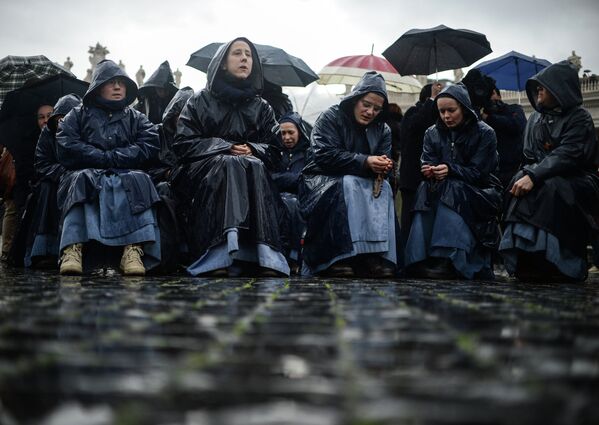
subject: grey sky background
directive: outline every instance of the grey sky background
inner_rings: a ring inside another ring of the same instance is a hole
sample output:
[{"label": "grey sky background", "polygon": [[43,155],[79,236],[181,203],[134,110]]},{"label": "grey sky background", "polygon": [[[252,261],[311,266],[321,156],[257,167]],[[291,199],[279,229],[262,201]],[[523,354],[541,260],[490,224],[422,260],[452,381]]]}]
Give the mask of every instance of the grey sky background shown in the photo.
[{"label": "grey sky background", "polygon": [[0,56],[45,54],[51,60],[61,63],[69,56],[74,63],[73,72],[80,78],[84,77],[89,64],[87,50],[98,41],[110,50],[109,59],[125,62],[127,73],[133,78],[140,65],[146,70],[146,78],[166,59],[174,70],[179,68],[183,74],[182,84],[198,90],[206,84],[204,74],[185,65],[192,52],[211,42],[226,41],[238,36],[246,36],[255,43],[275,45],[301,58],[316,72],[332,60],[345,55],[369,54],[374,43],[374,54],[378,55],[408,29],[427,28],[442,24],[455,28],[465,28],[486,34],[493,50],[486,60],[514,50],[554,62],[566,58],[574,50],[582,59],[583,68],[599,74],[599,2],[595,0],[566,1],[548,0],[441,1],[369,0],[269,0],[265,1],[211,0],[146,2],[137,0],[104,0],[100,2],[58,0],[53,2],[36,0],[2,0],[0,4]]}]

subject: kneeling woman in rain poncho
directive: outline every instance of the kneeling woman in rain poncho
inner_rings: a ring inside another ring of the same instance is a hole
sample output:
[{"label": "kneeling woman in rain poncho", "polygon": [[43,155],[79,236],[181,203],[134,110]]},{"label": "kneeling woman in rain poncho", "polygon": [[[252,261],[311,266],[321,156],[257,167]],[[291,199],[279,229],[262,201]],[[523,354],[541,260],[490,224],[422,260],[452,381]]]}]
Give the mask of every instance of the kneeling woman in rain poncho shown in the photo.
[{"label": "kneeling woman in rain poncho", "polygon": [[459,84],[445,88],[434,100],[441,119],[426,131],[423,144],[422,171],[425,179],[418,188],[411,227],[405,251],[405,262],[408,275],[419,277],[438,278],[464,277],[462,278],[493,278],[491,255],[499,240],[498,215],[501,201],[500,182],[493,174],[498,165],[495,134],[492,128],[480,120],[473,109],[465,86]]},{"label": "kneeling woman in rain poncho", "polygon": [[303,171],[303,179],[300,189],[300,202],[307,224],[304,246],[304,274],[322,273],[330,276],[347,277],[359,274],[365,277],[392,277],[397,262],[396,245],[396,222],[391,188],[385,177],[393,166],[391,159],[391,131],[383,120],[388,104],[384,78],[380,74],[371,71],[366,73],[351,93],[337,105],[332,106],[319,117],[312,131],[308,162]]},{"label": "kneeling woman in rain poncho", "polygon": [[99,63],[94,73],[88,90],[83,98],[83,105],[75,108],[64,118],[57,135],[57,152],[59,161],[67,170],[61,178],[58,193],[58,204],[62,209],[62,231],[60,245],[62,253],[60,269],[61,274],[81,274],[83,266],[82,259],[91,260],[85,264],[97,264],[121,253],[120,266],[125,275],[141,275],[160,262],[160,243],[154,204],[159,201],[159,197],[149,176],[143,171],[157,158],[159,150],[159,139],[154,127],[146,116],[127,106],[136,98],[137,86],[113,61],[106,60]]},{"label": "kneeling woman in rain poncho", "polygon": [[254,45],[246,38],[238,38],[220,47],[208,67],[206,88],[190,98],[180,115],[173,149],[177,156],[179,166],[173,171],[172,182],[175,194],[183,208],[190,264],[186,270],[191,274],[272,276],[279,274],[289,275],[289,267],[283,253],[285,240],[280,229],[285,229],[286,213],[267,170],[273,169],[280,160],[275,133],[277,126],[272,109],[259,95],[263,81],[261,64]]},{"label": "kneeling woman in rain poncho", "polygon": [[522,281],[579,281],[587,278],[587,245],[598,233],[597,218],[599,214],[599,179],[596,174],[599,164],[599,151],[592,117],[582,106],[583,100],[577,71],[569,62],[559,62],[546,68],[526,82],[527,95],[535,111],[530,115],[524,134],[524,154],[525,164],[512,181],[504,215],[505,229],[500,248],[507,270]]}]

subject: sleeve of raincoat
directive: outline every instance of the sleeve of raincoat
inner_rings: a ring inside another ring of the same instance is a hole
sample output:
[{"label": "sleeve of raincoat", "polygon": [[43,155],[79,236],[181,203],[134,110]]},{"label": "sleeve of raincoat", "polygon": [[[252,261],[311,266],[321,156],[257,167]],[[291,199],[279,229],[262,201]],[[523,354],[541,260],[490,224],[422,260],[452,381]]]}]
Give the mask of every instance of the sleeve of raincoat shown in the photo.
[{"label": "sleeve of raincoat", "polygon": [[260,101],[260,108],[259,121],[257,124],[259,130],[257,142],[248,142],[253,154],[263,162],[269,170],[275,170],[279,169],[281,153],[278,147],[278,140],[276,132],[278,128],[278,124],[275,118],[274,112],[271,106],[265,101]]},{"label": "sleeve of raincoat", "polygon": [[439,142],[440,144],[438,130],[434,127],[430,127],[425,131],[424,135],[422,151],[421,158],[421,164],[437,165],[441,162],[441,158],[440,154],[437,149]]},{"label": "sleeve of raincoat", "polygon": [[57,153],[57,157],[59,161],[65,168],[75,170],[89,168],[98,168],[100,169],[111,168],[108,153],[82,140],[81,135],[83,108],[75,108],[65,116],[63,121],[59,127],[56,138]]},{"label": "sleeve of raincoat", "polygon": [[59,163],[56,154],[55,137],[46,126],[42,131],[36,146],[34,162],[34,166],[37,178],[41,180],[44,179],[49,179],[56,182],[59,180],[61,175],[65,172],[65,168]]},{"label": "sleeve of raincoat", "polygon": [[210,106],[202,92],[191,97],[182,110],[177,123],[177,131],[173,145],[173,150],[177,157],[178,163],[188,163],[219,154],[224,154],[229,152],[233,144],[227,140],[217,137],[207,137],[208,117],[208,113]]},{"label": "sleeve of raincoat", "polygon": [[491,128],[485,125],[486,128],[479,128],[479,132],[480,138],[478,142],[476,151],[467,164],[462,164],[452,161],[445,161],[449,168],[449,177],[457,178],[476,186],[483,184],[487,182],[491,173],[497,168],[498,162],[497,145],[495,133]]},{"label": "sleeve of raincoat", "polygon": [[592,135],[590,129],[593,125],[589,125],[590,117],[584,110],[578,109],[568,121],[564,128],[560,136],[559,145],[546,156],[540,162],[527,165],[523,168],[526,174],[528,174],[535,183],[540,182],[548,178],[560,175],[566,175],[571,172],[584,169],[585,157],[586,159],[585,149],[590,139],[595,143]]},{"label": "sleeve of raincoat", "polygon": [[[325,170],[333,174],[345,174],[363,176],[367,176],[371,175],[371,171],[364,166],[368,155],[349,151],[345,148],[342,130],[337,122],[336,114],[334,110],[330,109],[321,114],[315,124],[311,134],[311,145],[313,153],[313,159],[320,169]],[[388,135],[388,144],[390,149],[391,142],[389,130]]]},{"label": "sleeve of raincoat", "polygon": [[130,110],[128,116],[131,121],[131,128],[135,133],[133,136],[133,143],[126,146],[114,148],[107,151],[108,160],[110,165],[109,168],[130,169],[144,169],[158,159],[160,148],[160,143],[158,134],[155,125],[144,115],[136,111]]}]

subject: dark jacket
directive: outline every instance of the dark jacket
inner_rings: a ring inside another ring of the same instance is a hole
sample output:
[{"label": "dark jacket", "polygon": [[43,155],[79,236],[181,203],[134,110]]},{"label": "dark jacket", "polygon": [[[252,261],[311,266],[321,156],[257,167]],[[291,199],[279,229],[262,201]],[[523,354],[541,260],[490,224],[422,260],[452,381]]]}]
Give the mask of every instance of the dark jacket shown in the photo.
[{"label": "dark jacket", "polygon": [[[220,47],[208,67],[206,88],[195,94],[187,103],[180,115],[175,142],[173,147],[180,163],[187,163],[229,152],[234,143],[244,143],[250,146],[254,155],[274,170],[277,166],[280,156],[273,133],[277,125],[272,108],[259,95],[263,86],[262,67],[259,60],[253,60],[252,72],[249,78],[252,87],[256,92],[255,96],[234,103],[221,94],[212,89],[216,78],[222,78],[220,66],[232,41]],[[259,58],[252,43],[244,39],[252,48],[253,59]]]},{"label": "dark jacket", "polygon": [[[164,61],[158,68],[139,89],[138,94],[139,103],[134,107],[138,110],[146,115],[152,123],[157,124],[162,123],[163,114],[167,106],[175,94],[178,90],[168,61]],[[167,92],[164,98],[159,97],[156,91],[157,88],[163,89]]]},{"label": "dark jacket", "polygon": [[293,106],[287,94],[283,93],[282,87],[264,80],[264,88],[262,94],[262,98],[268,102],[272,108],[275,114],[275,117],[277,120],[284,115],[293,111]]},{"label": "dark jacket", "polygon": [[402,120],[400,132],[401,148],[401,157],[399,183],[399,189],[415,191],[423,179],[420,169],[421,165],[420,160],[422,153],[422,146],[425,132],[430,126],[434,125],[438,116],[433,99],[430,98],[425,101],[420,101],[407,110]]},{"label": "dark jacket", "polygon": [[157,127],[160,140],[160,151],[157,164],[151,167],[148,172],[155,184],[159,183],[166,180],[168,172],[172,170],[176,165],[177,159],[173,149],[174,140],[176,133],[178,119],[181,112],[187,101],[194,93],[192,87],[184,87],[177,92],[166,107],[163,114],[162,122]]},{"label": "dark jacket", "polygon": [[82,99],[78,96],[73,94],[69,94],[60,98],[54,107],[54,111],[48,121],[47,127],[43,129],[36,146],[34,166],[37,180],[50,180],[57,183],[66,169],[59,162],[57,157],[56,140],[56,135],[58,123],[58,116],[66,116],[72,109],[81,104]]},{"label": "dark jacket", "polygon": [[[208,66],[206,87],[191,97],[180,114],[173,148],[179,163],[172,176],[172,184],[177,198],[181,205],[187,231],[190,259],[200,258],[208,249],[225,241],[226,229],[237,228],[243,233],[242,238],[248,243],[264,243],[283,253],[281,232],[284,227],[279,220],[284,214],[284,208],[268,172],[276,170],[280,161],[280,153],[275,135],[277,126],[272,109],[259,95],[262,89],[263,80],[262,67],[254,45],[246,38],[238,38],[220,47]],[[235,40],[242,40],[250,46],[253,58],[251,75],[245,80],[231,80],[221,68],[229,48]],[[235,144],[247,144],[252,150],[252,156],[231,156],[230,149]]]},{"label": "dark jacket", "polygon": [[[97,197],[101,175],[112,172],[120,174],[133,214],[143,212],[158,200],[158,195],[149,177],[142,170],[157,159],[159,148],[158,136],[152,123],[141,113],[127,106],[135,99],[137,92],[136,84],[112,61],[106,60],[99,63],[94,73],[88,90],[83,98],[83,105],[76,107],[64,118],[57,135],[57,155],[60,162],[68,171],[61,179],[58,194],[58,199],[63,215],[75,204],[81,202],[88,202]],[[113,110],[102,107],[97,102],[100,86],[114,77],[124,78],[127,89],[126,98],[121,109]]]},{"label": "dark jacket", "polygon": [[506,104],[501,101],[496,101],[485,107],[485,111],[488,115],[485,121],[496,132],[497,144],[497,148],[499,155],[499,167],[498,174],[505,188],[522,163],[523,157],[523,134],[526,123],[526,118],[523,110],[520,105],[512,104]]},{"label": "dark jacket", "polygon": [[[350,253],[352,247],[352,243],[343,191],[343,175],[352,175],[367,177],[374,177],[374,173],[366,166],[366,158],[371,155],[384,155],[391,156],[391,131],[384,121],[384,117],[388,104],[384,78],[378,73],[371,71],[365,74],[352,92],[337,105],[331,107],[320,115],[313,128],[308,162],[304,169],[300,189],[300,202],[303,214],[307,222],[304,251],[304,258],[307,264],[312,267],[325,263],[342,254]],[[363,127],[355,122],[353,111],[355,102],[369,93],[376,93],[384,98],[384,109],[369,126]]]},{"label": "dark jacket", "polygon": [[284,116],[285,119],[291,120],[298,130],[299,134],[299,139],[296,145],[291,149],[285,148],[281,141],[281,171],[273,173],[272,177],[279,191],[297,194],[300,176],[306,162],[306,152],[309,147],[310,143],[309,137],[304,130],[302,124],[302,119],[298,113],[294,112]]},{"label": "dark jacket", "polygon": [[[527,81],[526,90],[529,99],[536,111],[531,114],[525,131],[524,154],[526,163],[525,172],[537,183],[553,176],[596,172],[599,165],[599,152],[592,119],[587,110],[582,107],[582,96],[578,76],[574,67],[565,61],[549,66]],[[544,110],[536,104],[536,89],[539,85],[545,87],[559,103],[559,107],[549,110]]]},{"label": "dark jacket", "polygon": [[[535,110],[529,118],[524,134],[524,155],[526,164],[521,172],[530,176],[534,184],[533,189],[523,197],[515,198],[507,194],[507,207],[504,219],[509,222],[525,222],[549,232],[558,238],[562,246],[581,256],[585,255],[586,242],[598,228],[592,217],[599,214],[599,182],[596,175],[599,164],[599,152],[592,117],[582,106],[582,97],[577,72],[573,66],[565,61],[549,66],[527,81],[526,88],[528,97]],[[536,102],[537,85],[545,86],[559,104],[553,109],[542,109]],[[522,177],[520,172],[513,180]]]},{"label": "dark jacket", "polygon": [[[333,175],[341,176],[348,174],[356,175],[365,177],[374,176],[373,172],[364,165],[368,155],[386,155],[391,158],[391,131],[383,120],[388,104],[384,80],[381,75],[372,71],[364,75],[353,91],[342,100],[339,105],[334,105],[320,115],[314,126],[311,136],[310,159],[303,172],[308,175],[312,174]],[[384,96],[384,109],[369,126],[365,128],[357,124],[353,116],[353,107],[356,101],[371,92]]]},{"label": "dark jacket", "polygon": [[426,180],[419,186],[414,211],[423,211],[430,210],[429,195],[434,192],[438,195],[441,202],[459,214],[470,228],[480,244],[493,249],[499,241],[498,217],[501,203],[501,185],[494,174],[498,165],[498,156],[496,148],[496,138],[493,129],[479,119],[472,107],[465,85],[459,84],[444,89],[435,99],[435,110],[439,98],[451,97],[461,104],[464,112],[464,120],[458,128],[450,129],[439,119],[436,124],[428,129],[425,134],[421,163],[434,165],[445,164],[450,168],[447,178],[441,181]]}]

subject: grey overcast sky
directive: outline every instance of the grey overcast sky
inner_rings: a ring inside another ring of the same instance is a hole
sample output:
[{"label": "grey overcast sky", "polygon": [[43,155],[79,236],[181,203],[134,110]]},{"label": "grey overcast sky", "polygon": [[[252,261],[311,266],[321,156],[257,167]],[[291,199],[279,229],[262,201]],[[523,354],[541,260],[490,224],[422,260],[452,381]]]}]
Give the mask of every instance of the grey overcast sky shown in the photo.
[{"label": "grey overcast sky", "polygon": [[552,62],[564,59],[574,50],[582,59],[583,67],[599,74],[599,0],[483,0],[473,1],[451,0],[272,0],[260,1],[238,0],[187,0],[177,1],[105,0],[94,2],[83,0],[0,0],[0,56],[45,54],[51,60],[61,63],[69,56],[74,63],[73,72],[82,79],[89,65],[87,50],[98,41],[110,50],[109,59],[125,62],[127,73],[133,78],[140,65],[144,66],[147,78],[164,59],[183,73],[182,83],[199,90],[205,83],[204,74],[185,65],[192,52],[211,42],[229,40],[237,36],[246,36],[255,43],[276,45],[301,58],[317,72],[330,61],[345,55],[369,54],[373,43],[375,55],[379,55],[404,32],[413,28],[427,28],[442,24],[455,28],[464,28],[485,33],[494,51],[483,60],[499,56],[511,50],[547,59]]}]

